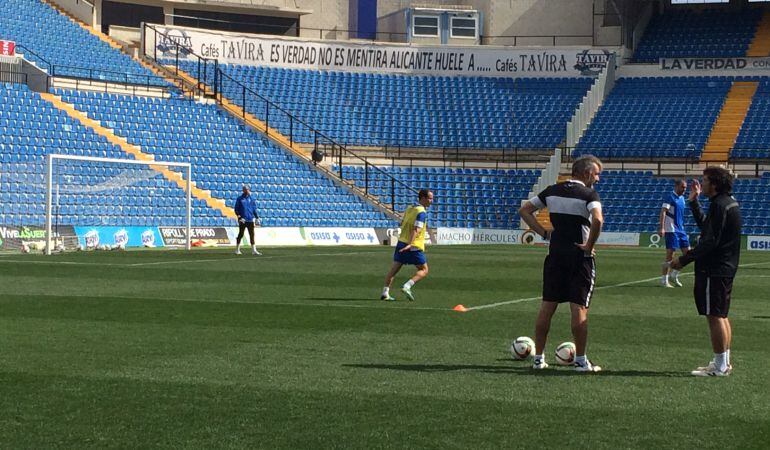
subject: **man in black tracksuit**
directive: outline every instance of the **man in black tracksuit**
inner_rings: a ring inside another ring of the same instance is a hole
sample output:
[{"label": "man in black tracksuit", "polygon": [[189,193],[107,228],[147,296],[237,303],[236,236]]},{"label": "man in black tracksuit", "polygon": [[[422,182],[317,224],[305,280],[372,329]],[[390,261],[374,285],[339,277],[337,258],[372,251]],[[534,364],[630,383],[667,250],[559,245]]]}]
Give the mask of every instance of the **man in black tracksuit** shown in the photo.
[{"label": "man in black tracksuit", "polygon": [[[678,270],[695,260],[695,278],[694,297],[699,314],[706,316],[709,324],[714,357],[708,366],[698,368],[691,373],[697,376],[728,376],[732,370],[730,362],[730,351],[732,332],[728,318],[733,282],[739,264],[742,220],[739,206],[736,200],[732,197],[733,177],[729,171],[720,167],[708,167],[703,172],[703,187],[697,180],[693,180],[689,198],[690,207],[701,234],[698,244],[691,252],[671,261],[671,268]],[[705,216],[697,200],[701,190],[710,200],[708,212]]]}]

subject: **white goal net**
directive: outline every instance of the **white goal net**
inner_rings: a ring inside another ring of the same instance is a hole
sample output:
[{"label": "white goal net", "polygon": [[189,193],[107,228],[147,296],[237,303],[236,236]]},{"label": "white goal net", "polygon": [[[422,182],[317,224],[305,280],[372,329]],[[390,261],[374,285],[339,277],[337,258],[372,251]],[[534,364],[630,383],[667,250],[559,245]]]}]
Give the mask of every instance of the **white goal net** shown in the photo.
[{"label": "white goal net", "polygon": [[162,162],[50,154],[47,158],[47,172],[45,176],[45,219],[44,228],[46,253],[76,249],[82,250],[99,249],[123,249],[129,246],[140,246],[151,247],[156,245],[157,228],[161,226],[187,227],[186,249],[190,249],[191,203],[191,167],[189,163]]}]

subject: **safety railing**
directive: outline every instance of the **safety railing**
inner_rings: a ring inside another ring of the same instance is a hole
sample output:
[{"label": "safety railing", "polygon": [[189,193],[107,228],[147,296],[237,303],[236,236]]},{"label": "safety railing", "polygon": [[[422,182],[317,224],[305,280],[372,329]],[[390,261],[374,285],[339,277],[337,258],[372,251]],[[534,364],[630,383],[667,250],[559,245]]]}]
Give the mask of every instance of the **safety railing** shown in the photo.
[{"label": "safety railing", "polygon": [[[361,157],[327,135],[264,96],[249,86],[227,74],[214,59],[202,57],[173,37],[148,24],[143,25],[143,34],[145,45],[144,56],[171,73],[182,75],[187,74],[201,91],[205,95],[215,98],[219,104],[246,119],[254,118],[261,122],[262,131],[268,136],[280,141],[285,139],[288,146],[297,150],[303,150],[311,145],[316,164],[328,154],[335,155],[336,167],[332,170],[338,178],[360,189],[366,195],[372,197],[395,212],[397,201],[410,193],[416,195],[417,191],[370,162],[366,157]],[[352,165],[364,165],[366,175],[361,179],[358,171],[347,166]],[[300,142],[307,145],[298,149]],[[322,170],[328,170],[321,165]]]}]

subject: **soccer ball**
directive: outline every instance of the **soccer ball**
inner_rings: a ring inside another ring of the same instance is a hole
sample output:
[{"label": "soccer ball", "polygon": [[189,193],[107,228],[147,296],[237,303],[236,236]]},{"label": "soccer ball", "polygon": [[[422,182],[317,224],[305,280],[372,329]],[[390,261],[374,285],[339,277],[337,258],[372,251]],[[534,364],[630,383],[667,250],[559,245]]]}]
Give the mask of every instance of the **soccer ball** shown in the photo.
[{"label": "soccer ball", "polygon": [[24,243],[23,242],[20,249],[22,253],[26,253],[25,254],[30,252],[30,248],[28,244]]},{"label": "soccer ball", "polygon": [[511,355],[514,360],[524,360],[530,357],[534,354],[535,350],[535,345],[534,341],[530,338],[526,336],[522,336],[515,339],[512,343],[510,347]]},{"label": "soccer ball", "polygon": [[555,357],[557,364],[566,366],[573,365],[575,361],[576,352],[576,348],[574,343],[570,342],[563,342],[556,348],[555,353]]}]

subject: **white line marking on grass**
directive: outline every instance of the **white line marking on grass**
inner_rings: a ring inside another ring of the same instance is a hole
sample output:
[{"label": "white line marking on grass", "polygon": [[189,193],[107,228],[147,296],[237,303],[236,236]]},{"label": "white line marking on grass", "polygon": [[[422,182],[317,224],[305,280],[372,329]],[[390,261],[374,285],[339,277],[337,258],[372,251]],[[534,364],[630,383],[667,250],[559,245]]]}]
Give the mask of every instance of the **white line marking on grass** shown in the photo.
[{"label": "white line marking on grass", "polygon": [[42,264],[73,265],[101,266],[110,266],[125,267],[127,264],[104,263],[90,262],[62,261],[46,260],[12,260],[0,259],[0,263],[12,263],[35,264]]},{"label": "white line marking on grass", "polygon": [[60,261],[51,259],[41,260],[18,260],[0,259],[0,263],[46,264],[76,265],[95,266],[134,267],[173,264],[186,264],[208,262],[243,260],[250,260],[257,261],[267,259],[274,259],[300,257],[331,256],[347,256],[374,253],[381,253],[381,251],[370,251],[331,253],[322,253],[298,255],[253,256],[249,255],[235,256],[226,258],[196,259],[139,263],[115,263],[93,262],[69,261]]},{"label": "white line marking on grass", "polygon": [[[536,297],[522,298],[518,299],[470,307],[466,307],[466,311],[471,311],[492,308],[507,305],[542,299],[541,295]],[[612,285],[596,287],[595,290],[600,290],[628,286],[652,281],[660,279],[660,276],[656,276],[650,278],[620,283]],[[766,262],[754,263],[740,265],[740,267],[746,267],[770,264],[770,261]],[[685,273],[680,273],[680,276],[689,276],[693,275],[693,272],[689,272]]]},{"label": "white line marking on grass", "polygon": [[321,253],[301,255],[288,255],[260,256],[246,255],[230,257],[226,258],[208,259],[180,260],[172,261],[164,261],[141,263],[122,264],[125,266],[132,267],[171,264],[184,264],[206,262],[228,261],[239,260],[249,260],[258,261],[268,259],[293,258],[299,257],[322,256],[347,256],[374,253],[381,253],[381,251],[373,251],[369,251],[326,253]]}]

